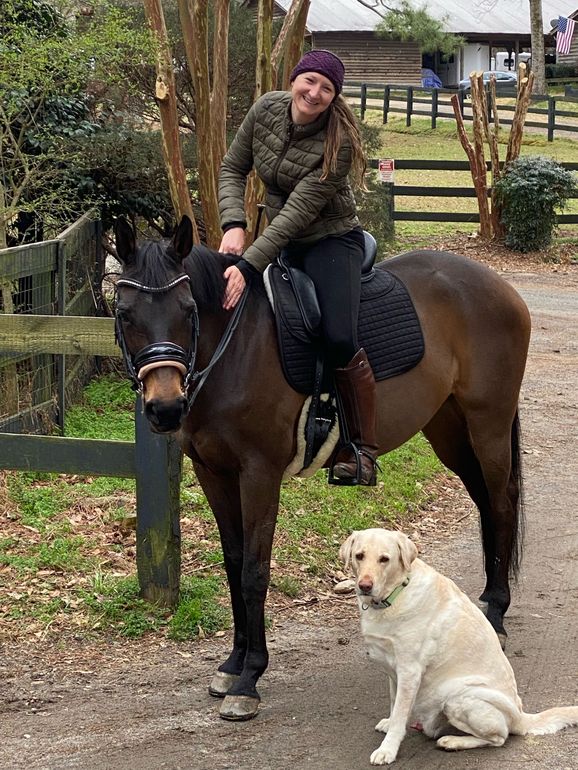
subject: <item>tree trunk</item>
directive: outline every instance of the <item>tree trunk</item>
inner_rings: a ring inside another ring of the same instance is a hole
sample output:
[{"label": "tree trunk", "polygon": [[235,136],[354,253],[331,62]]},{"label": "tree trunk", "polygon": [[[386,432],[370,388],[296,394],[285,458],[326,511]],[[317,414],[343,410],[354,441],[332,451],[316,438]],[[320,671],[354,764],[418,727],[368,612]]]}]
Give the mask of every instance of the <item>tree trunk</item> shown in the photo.
[{"label": "tree trunk", "polygon": [[146,18],[155,38],[157,49],[157,70],[156,95],[159,105],[164,156],[172,203],[178,219],[187,214],[193,223],[195,238],[198,243],[198,235],[181,151],[176,99],[176,88],[170,49],[161,0],[143,0]]},{"label": "tree trunk", "polygon": [[297,14],[294,24],[289,34],[284,57],[284,65],[282,87],[288,89],[290,84],[288,80],[293,69],[301,57],[303,50],[303,43],[306,30],[306,23],[311,0],[305,0],[301,3],[301,7]]},{"label": "tree trunk", "polygon": [[272,54],[272,63],[277,82],[278,82],[278,73],[282,60],[284,63],[283,81],[280,87],[289,88],[289,74],[299,59],[302,51],[305,26],[311,0],[293,0],[291,5],[285,17],[283,25],[275,43]]},{"label": "tree trunk", "polygon": [[487,109],[482,77],[482,73],[470,74],[473,121],[474,145],[470,143],[466,132],[457,94],[452,95],[451,100],[456,120],[460,141],[469,159],[472,178],[478,203],[480,222],[479,232],[482,238],[491,239],[492,235],[492,225],[488,201],[487,174],[483,145],[484,135],[484,121],[487,121]]},{"label": "tree trunk", "polygon": [[534,74],[534,81],[533,92],[539,94],[547,94],[547,86],[545,76],[545,62],[544,41],[542,7],[542,0],[529,0],[530,10],[531,34],[531,55],[532,71]]},{"label": "tree trunk", "polygon": [[[219,245],[221,237],[217,192],[217,177],[220,160],[219,153],[224,142],[220,135],[223,127],[218,125],[218,120],[223,120],[223,89],[222,78],[227,69],[219,66],[217,76],[219,80],[217,116],[213,117],[209,67],[208,21],[208,0],[177,0],[188,65],[192,78],[194,93],[196,117],[197,161],[200,200],[203,213],[206,240],[208,245],[215,248]],[[228,8],[229,0],[219,0],[215,5],[216,25],[221,45],[224,30],[228,32]],[[223,51],[215,51],[214,55],[229,58],[226,45]],[[222,9],[226,4],[226,14]]]},{"label": "tree trunk", "polygon": [[525,65],[521,64],[519,68],[518,77],[518,93],[507,149],[505,164],[507,165],[519,156],[523,137],[523,131],[534,83],[534,74],[532,70],[527,77],[523,76],[526,69]]}]

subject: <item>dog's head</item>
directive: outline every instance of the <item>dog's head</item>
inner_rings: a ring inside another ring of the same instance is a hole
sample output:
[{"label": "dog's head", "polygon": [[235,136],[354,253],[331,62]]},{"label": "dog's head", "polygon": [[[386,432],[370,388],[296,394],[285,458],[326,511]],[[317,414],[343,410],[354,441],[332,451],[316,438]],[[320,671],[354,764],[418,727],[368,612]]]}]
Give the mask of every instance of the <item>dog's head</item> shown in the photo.
[{"label": "dog's head", "polygon": [[352,570],[355,576],[357,593],[371,598],[375,602],[381,602],[398,586],[405,580],[418,553],[416,546],[406,535],[400,532],[381,529],[369,529],[361,531],[354,531],[342,545],[339,554],[346,568]]}]

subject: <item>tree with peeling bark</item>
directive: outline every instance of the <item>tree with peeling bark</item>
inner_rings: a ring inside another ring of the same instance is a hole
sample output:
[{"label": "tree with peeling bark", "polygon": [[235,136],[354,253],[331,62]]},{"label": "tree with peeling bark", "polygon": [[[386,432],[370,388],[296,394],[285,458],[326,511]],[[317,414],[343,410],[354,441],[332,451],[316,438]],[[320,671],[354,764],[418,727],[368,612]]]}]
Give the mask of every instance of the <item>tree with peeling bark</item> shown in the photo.
[{"label": "tree with peeling bark", "polygon": [[533,92],[539,94],[547,94],[547,87],[545,75],[545,55],[543,25],[542,0],[529,0],[530,11],[532,67],[534,78]]},{"label": "tree with peeling bark", "polygon": [[[255,99],[270,90],[289,87],[289,75],[302,54],[306,20],[311,0],[294,0],[285,17],[283,25],[273,47],[272,43],[273,17],[273,0],[259,0],[257,18],[257,50]],[[256,233],[258,218],[258,203],[262,200],[264,188],[254,171],[249,176],[245,201],[247,220],[247,233],[246,244],[250,245]],[[283,62],[283,75],[279,83],[279,71]]]},{"label": "tree with peeling bark", "polygon": [[160,114],[163,149],[172,203],[179,220],[185,213],[193,223],[195,239],[198,243],[198,233],[192,207],[186,172],[182,157],[176,95],[176,86],[171,53],[161,0],[143,0],[146,18],[155,39],[157,56],[156,68],[157,72],[155,93]]},{"label": "tree with peeling bark", "polygon": [[[479,210],[480,222],[480,236],[485,239],[504,237],[499,203],[494,192],[494,185],[501,175],[498,147],[499,120],[496,93],[496,76],[491,76],[488,92],[483,85],[483,72],[474,72],[470,74],[473,125],[473,143],[468,137],[457,93],[451,96],[451,101],[457,125],[459,139],[468,157]],[[505,166],[519,157],[523,135],[523,131],[531,96],[534,78],[533,73],[526,74],[526,64],[520,63],[518,70],[518,91],[506,155]],[[484,149],[485,141],[489,144],[492,182],[491,201],[491,209],[488,200],[487,167]],[[489,97],[494,125],[490,125],[488,114],[488,99]]]},{"label": "tree with peeling bark", "polygon": [[[228,52],[230,0],[178,0],[179,23],[185,49],[187,65],[191,78],[194,103],[194,123],[189,125],[196,134],[198,190],[203,215],[204,237],[208,245],[217,248],[221,238],[217,196],[219,168],[226,149],[228,78]],[[162,0],[143,0],[148,21],[155,32],[159,53],[157,68],[157,99],[159,106],[168,175],[171,180],[175,213],[180,217],[185,203],[182,183],[184,171],[178,152],[179,117],[177,111],[173,66],[163,15]],[[285,68],[296,62],[300,55],[309,0],[294,0],[287,14],[280,35],[273,49],[272,42],[273,0],[259,0],[256,38],[257,64],[255,75],[255,98],[276,86],[278,70],[283,60]],[[248,193],[249,215],[256,210],[257,193],[254,189]]]}]

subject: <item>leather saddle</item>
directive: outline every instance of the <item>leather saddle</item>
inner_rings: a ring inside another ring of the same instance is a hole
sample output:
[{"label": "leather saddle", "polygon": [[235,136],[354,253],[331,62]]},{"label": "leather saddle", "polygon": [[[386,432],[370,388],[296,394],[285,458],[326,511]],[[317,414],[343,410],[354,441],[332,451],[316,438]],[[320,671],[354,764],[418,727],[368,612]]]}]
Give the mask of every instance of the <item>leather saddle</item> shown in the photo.
[{"label": "leather saddle", "polygon": [[[274,312],[282,367],[288,383],[297,391],[312,397],[304,432],[306,447],[304,469],[309,465],[334,428],[337,419],[334,392],[333,373],[324,367],[323,340],[321,333],[321,312],[312,278],[290,263],[283,252],[266,270],[263,276],[265,287]],[[420,361],[424,353],[424,343],[420,323],[410,296],[402,282],[384,267],[384,263],[374,266],[377,249],[376,241],[370,233],[365,232],[365,254],[362,264],[361,298],[358,328],[358,342],[366,351],[376,380],[382,380],[408,371]],[[328,394],[328,398],[321,399],[322,392]]]}]

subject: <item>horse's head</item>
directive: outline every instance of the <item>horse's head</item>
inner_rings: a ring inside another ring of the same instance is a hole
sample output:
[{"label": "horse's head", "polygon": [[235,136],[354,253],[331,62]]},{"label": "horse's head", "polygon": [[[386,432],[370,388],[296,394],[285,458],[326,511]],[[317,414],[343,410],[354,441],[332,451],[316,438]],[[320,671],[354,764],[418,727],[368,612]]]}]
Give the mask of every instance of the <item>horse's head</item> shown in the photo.
[{"label": "horse's head", "polygon": [[116,286],[116,328],[117,340],[122,349],[128,371],[142,398],[144,410],[153,430],[162,434],[178,430],[188,410],[186,389],[194,364],[196,335],[198,328],[196,317],[196,304],[191,291],[190,279],[183,266],[183,260],[190,252],[193,244],[191,220],[185,215],[171,241],[144,241],[138,245],[133,229],[121,218],[116,223],[116,240],[117,254],[124,268]]}]

